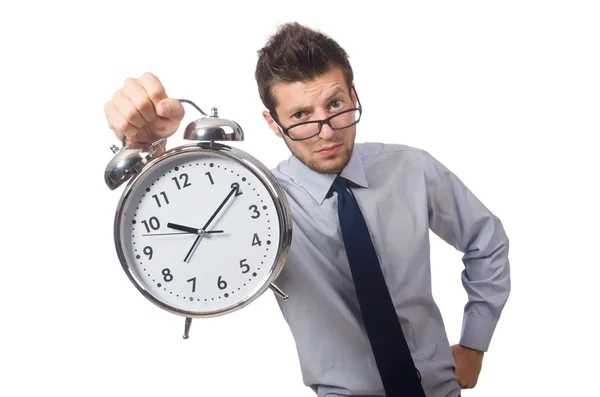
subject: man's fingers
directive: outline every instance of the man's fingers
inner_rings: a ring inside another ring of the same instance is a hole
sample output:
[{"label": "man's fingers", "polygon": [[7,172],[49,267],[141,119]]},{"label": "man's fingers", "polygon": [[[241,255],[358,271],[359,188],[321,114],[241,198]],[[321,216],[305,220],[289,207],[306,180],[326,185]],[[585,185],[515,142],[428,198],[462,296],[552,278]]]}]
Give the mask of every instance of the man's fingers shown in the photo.
[{"label": "man's fingers", "polygon": [[165,89],[163,85],[160,81],[154,74],[147,72],[142,75],[138,80],[139,84],[143,87],[153,104],[156,109],[159,103],[159,102],[168,97],[167,96]]},{"label": "man's fingers", "polygon": [[105,106],[105,113],[109,126],[114,132],[118,139],[121,140],[123,136],[130,138],[136,135],[139,131],[139,129],[127,121],[116,107],[113,101],[109,101]]},{"label": "man's fingers", "polygon": [[157,115],[161,117],[166,118],[175,122],[178,123],[183,119],[185,112],[182,104],[179,100],[172,98],[166,98],[159,102],[157,106]]},{"label": "man's fingers", "polygon": [[123,90],[123,93],[133,104],[146,123],[152,123],[156,119],[155,106],[144,88],[136,79],[128,78],[125,82]]},{"label": "man's fingers", "polygon": [[113,98],[113,104],[114,106],[125,120],[137,128],[143,128],[147,123],[144,119],[135,105],[127,95],[122,90],[118,90],[115,94]]}]

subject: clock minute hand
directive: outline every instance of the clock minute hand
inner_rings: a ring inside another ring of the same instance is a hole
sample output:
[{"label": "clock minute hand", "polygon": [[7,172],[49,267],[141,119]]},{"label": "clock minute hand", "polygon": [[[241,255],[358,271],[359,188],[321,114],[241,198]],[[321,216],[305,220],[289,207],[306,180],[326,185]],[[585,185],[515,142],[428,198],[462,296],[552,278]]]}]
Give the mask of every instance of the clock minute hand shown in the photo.
[{"label": "clock minute hand", "polygon": [[[234,186],[216,210],[209,219],[201,230],[204,231],[210,224],[221,210],[234,193],[238,192],[238,187]],[[184,259],[184,262],[187,262],[194,249],[204,234],[202,231],[196,238],[192,246]]]},{"label": "clock minute hand", "polygon": [[209,219],[206,223],[202,229],[206,230],[207,228],[217,215],[231,197],[233,194],[237,192],[239,188],[236,186],[234,186],[222,202]]}]

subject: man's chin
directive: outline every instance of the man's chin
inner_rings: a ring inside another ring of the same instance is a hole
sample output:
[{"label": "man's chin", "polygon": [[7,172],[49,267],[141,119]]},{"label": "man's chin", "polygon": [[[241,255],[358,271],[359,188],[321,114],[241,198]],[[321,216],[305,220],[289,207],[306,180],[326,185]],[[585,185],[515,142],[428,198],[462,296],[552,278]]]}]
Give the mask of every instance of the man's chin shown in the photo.
[{"label": "man's chin", "polygon": [[341,172],[348,163],[350,159],[351,153],[341,153],[340,155],[333,158],[325,158],[311,159],[311,161],[305,164],[314,171],[323,174],[337,174]]}]

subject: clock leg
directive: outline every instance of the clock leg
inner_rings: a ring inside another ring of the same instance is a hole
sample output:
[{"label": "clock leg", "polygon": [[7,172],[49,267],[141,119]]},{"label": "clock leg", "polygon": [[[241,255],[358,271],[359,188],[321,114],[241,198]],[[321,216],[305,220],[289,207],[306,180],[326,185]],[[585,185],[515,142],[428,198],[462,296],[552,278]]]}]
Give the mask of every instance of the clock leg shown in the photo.
[{"label": "clock leg", "polygon": [[192,319],[192,318],[187,317],[185,321],[185,327],[184,332],[183,339],[188,339],[189,337],[189,333],[191,325]]},{"label": "clock leg", "polygon": [[270,288],[274,293],[285,301],[287,301],[288,300],[289,296],[283,292],[280,288],[275,285],[276,284],[271,283],[270,286]]}]

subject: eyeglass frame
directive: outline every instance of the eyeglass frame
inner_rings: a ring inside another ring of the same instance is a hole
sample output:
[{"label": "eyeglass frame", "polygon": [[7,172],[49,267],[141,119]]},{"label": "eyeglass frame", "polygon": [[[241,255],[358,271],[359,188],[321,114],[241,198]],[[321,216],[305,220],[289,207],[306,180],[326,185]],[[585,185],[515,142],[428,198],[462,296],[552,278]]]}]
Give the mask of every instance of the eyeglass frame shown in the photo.
[{"label": "eyeglass frame", "polygon": [[[362,114],[362,106],[359,99],[358,95],[354,86],[352,86],[352,90],[353,90],[356,97],[358,103],[358,107],[354,107],[340,112],[333,115],[325,119],[319,120],[306,121],[300,123],[294,124],[286,128],[281,127],[279,120],[275,117],[271,116],[275,123],[282,133],[292,140],[296,141],[300,141],[312,138],[320,134],[322,129],[323,125],[326,124],[333,130],[339,130],[348,128],[355,125],[360,121]],[[335,128],[330,124],[331,119],[343,114],[348,113],[354,111],[358,111],[359,115],[358,119],[350,125],[340,128]],[[316,133],[310,136],[303,138],[294,138],[289,135],[289,130],[295,127],[308,124],[317,124],[319,125],[318,129]]]}]

